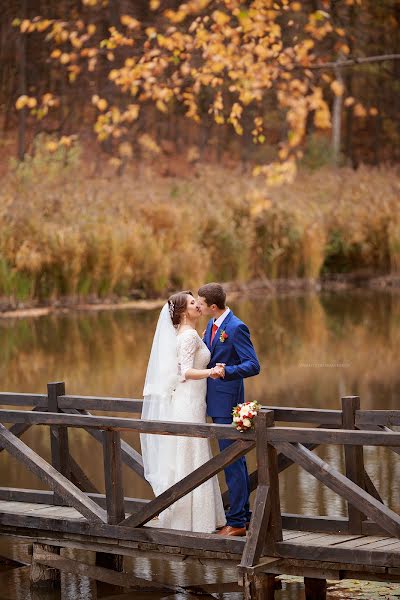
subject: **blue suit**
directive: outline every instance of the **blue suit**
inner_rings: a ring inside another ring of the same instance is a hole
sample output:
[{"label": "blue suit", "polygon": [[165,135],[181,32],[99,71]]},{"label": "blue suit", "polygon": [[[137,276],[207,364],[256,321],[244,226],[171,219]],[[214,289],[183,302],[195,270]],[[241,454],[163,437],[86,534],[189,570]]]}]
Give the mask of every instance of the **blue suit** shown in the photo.
[{"label": "blue suit", "polygon": [[[217,331],[212,344],[211,338],[213,319],[209,321],[205,334],[204,341],[212,354],[208,368],[214,367],[218,363],[225,363],[225,379],[207,379],[207,412],[216,424],[232,424],[232,409],[239,403],[244,402],[244,388],[243,379],[256,375],[260,372],[260,366],[250,336],[248,327],[230,311]],[[250,485],[245,456],[225,468],[225,474],[230,500],[230,507],[227,515],[227,524],[234,527],[243,527],[250,517],[249,506]],[[232,440],[220,439],[219,446],[221,451],[234,442]],[[221,337],[224,333],[227,337],[222,342]]]}]

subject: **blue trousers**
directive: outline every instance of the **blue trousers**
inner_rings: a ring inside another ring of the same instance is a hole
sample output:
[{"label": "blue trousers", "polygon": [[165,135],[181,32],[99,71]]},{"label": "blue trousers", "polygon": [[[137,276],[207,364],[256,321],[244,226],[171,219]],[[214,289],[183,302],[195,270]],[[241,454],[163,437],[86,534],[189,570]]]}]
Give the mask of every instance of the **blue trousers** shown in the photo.
[{"label": "blue trousers", "polygon": [[[234,527],[243,527],[250,518],[249,498],[250,492],[250,484],[245,455],[233,463],[226,467],[224,471],[229,494],[230,504],[228,512],[226,513],[227,525]],[[214,423],[219,424],[232,424],[232,417],[212,417]],[[233,443],[236,440],[218,439],[220,451],[222,451]]]}]

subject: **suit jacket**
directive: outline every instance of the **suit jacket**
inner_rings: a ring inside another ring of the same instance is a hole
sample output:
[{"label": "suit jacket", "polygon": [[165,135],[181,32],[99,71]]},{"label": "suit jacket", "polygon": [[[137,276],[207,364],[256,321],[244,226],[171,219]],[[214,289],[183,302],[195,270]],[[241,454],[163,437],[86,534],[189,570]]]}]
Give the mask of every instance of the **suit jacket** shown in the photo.
[{"label": "suit jacket", "polygon": [[[260,366],[250,336],[248,327],[230,311],[217,331],[212,344],[211,337],[213,318],[209,321],[204,337],[204,341],[211,352],[211,357],[208,368],[212,368],[218,363],[225,363],[225,379],[207,379],[207,412],[209,416],[231,418],[233,408],[239,403],[244,402],[244,388],[243,379],[256,375],[260,372]],[[219,339],[224,331],[228,337],[223,342]]]}]

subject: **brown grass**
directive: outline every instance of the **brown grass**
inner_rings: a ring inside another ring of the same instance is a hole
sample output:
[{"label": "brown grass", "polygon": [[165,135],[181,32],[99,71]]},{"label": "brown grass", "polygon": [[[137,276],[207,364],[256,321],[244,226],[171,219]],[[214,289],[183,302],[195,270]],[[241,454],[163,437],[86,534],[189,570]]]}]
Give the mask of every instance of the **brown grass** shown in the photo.
[{"label": "brown grass", "polygon": [[78,300],[137,294],[148,297],[164,294],[170,289],[195,286],[208,279],[247,281],[256,277],[293,277],[316,278],[323,272],[343,272],[366,268],[373,273],[396,273],[400,267],[400,175],[395,168],[372,169],[364,167],[357,170],[324,168],[314,172],[301,172],[294,184],[269,189],[263,180],[237,170],[200,164],[187,179],[157,177],[149,167],[128,171],[122,176],[87,176],[88,167],[75,153],[61,148],[58,153],[49,155],[42,149],[26,164],[10,170],[4,178],[0,198],[0,295],[14,300],[53,301],[67,297]]}]

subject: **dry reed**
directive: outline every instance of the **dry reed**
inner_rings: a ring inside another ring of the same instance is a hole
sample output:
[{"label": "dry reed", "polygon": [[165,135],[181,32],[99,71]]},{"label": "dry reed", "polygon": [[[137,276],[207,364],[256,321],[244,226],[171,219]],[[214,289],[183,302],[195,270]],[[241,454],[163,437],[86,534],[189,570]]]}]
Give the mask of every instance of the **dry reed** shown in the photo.
[{"label": "dry reed", "polygon": [[180,179],[157,176],[146,166],[118,177],[87,177],[82,159],[60,150],[63,154],[47,156],[42,151],[35,160],[13,169],[5,176],[0,197],[0,296],[16,301],[56,301],[67,298],[72,299],[161,295],[172,289],[194,286],[209,279],[246,281],[257,277],[282,278],[301,277],[314,279],[327,272],[346,272],[362,269],[375,273],[396,273],[400,267],[400,175],[395,168],[330,169],[326,167],[313,172],[301,171],[294,183],[278,188],[267,188],[264,181],[231,169],[216,166],[198,165],[193,175]]}]

